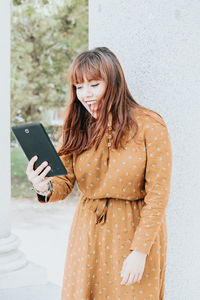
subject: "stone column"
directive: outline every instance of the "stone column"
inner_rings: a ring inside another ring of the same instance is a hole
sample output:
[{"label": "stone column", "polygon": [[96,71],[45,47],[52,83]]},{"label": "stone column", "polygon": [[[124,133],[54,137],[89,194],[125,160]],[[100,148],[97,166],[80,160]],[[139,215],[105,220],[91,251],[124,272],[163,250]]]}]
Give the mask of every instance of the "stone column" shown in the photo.
[{"label": "stone column", "polygon": [[2,1],[0,5],[0,67],[0,79],[1,87],[0,92],[1,96],[0,104],[1,102],[0,115],[0,164],[0,289],[19,287],[44,283],[46,283],[46,274],[44,268],[38,267],[32,263],[28,262],[23,252],[18,249],[19,243],[19,238],[11,233],[11,203],[10,199],[11,195],[10,166],[10,60],[10,5],[9,1]]}]

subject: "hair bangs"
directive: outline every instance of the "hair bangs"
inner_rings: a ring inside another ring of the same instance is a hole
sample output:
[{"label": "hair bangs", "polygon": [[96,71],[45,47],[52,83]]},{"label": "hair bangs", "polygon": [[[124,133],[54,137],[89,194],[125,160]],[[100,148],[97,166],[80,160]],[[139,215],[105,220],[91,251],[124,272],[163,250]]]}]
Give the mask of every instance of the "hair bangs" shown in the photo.
[{"label": "hair bangs", "polygon": [[75,63],[74,67],[72,68],[71,77],[71,82],[73,85],[82,83],[86,80],[88,81],[97,80],[101,80],[101,79],[105,80],[106,75],[102,68],[102,67],[98,59],[94,59],[92,60],[88,58],[87,58],[83,60]]}]

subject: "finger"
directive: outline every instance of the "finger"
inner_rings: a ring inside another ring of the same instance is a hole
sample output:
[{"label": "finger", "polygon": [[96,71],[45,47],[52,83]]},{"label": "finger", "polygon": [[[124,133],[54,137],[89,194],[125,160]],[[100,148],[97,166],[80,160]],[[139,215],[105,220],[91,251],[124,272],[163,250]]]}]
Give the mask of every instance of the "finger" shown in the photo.
[{"label": "finger", "polygon": [[121,274],[120,272],[121,276],[121,277],[125,277],[124,276],[126,272],[126,261],[124,261],[123,266],[121,270]]},{"label": "finger", "polygon": [[138,281],[138,276],[140,276],[140,272],[138,275],[138,273],[134,275],[133,281],[134,283]]},{"label": "finger", "polygon": [[125,273],[127,274],[124,274],[123,279],[122,278],[121,284],[126,284],[127,280],[128,282],[129,277],[129,273]]},{"label": "finger", "polygon": [[124,261],[123,264],[121,271],[123,273],[125,270],[127,263],[128,262]]},{"label": "finger", "polygon": [[133,282],[134,274],[130,274],[129,278],[126,284],[127,285],[134,283]]},{"label": "finger", "polygon": [[41,174],[42,170],[46,167],[45,166],[49,165],[48,164],[46,161],[42,163],[34,172],[33,168],[31,172],[27,174],[29,181],[33,182],[32,183],[38,182],[42,179],[38,178],[37,178],[40,172]]},{"label": "finger", "polygon": [[43,180],[47,174],[48,174],[51,169],[50,165],[49,167],[48,165],[44,170],[38,177]]},{"label": "finger", "polygon": [[140,282],[142,277],[142,274],[139,274],[138,278],[138,282]]},{"label": "finger", "polygon": [[42,191],[47,189],[47,185],[49,181],[50,182],[53,177],[47,177],[43,179],[39,176],[35,177],[32,181],[32,183],[35,187],[36,188]]},{"label": "finger", "polygon": [[48,173],[50,169],[49,168],[51,167],[47,167],[40,175],[35,177],[35,178],[32,179],[32,182],[35,187],[37,186],[40,189],[45,189],[48,182],[49,181],[50,181],[48,177],[46,179],[45,177],[47,173]]},{"label": "finger", "polygon": [[49,162],[45,161],[44,162],[39,165],[41,166],[38,166],[38,167],[34,172],[37,177],[42,171],[46,166],[47,168],[48,163]]},{"label": "finger", "polygon": [[120,275],[122,277],[124,277],[124,271],[121,270]]},{"label": "finger", "polygon": [[38,158],[37,155],[33,157],[32,157],[28,164],[26,171],[26,174],[31,173],[29,172],[33,171],[33,167],[35,162]]}]

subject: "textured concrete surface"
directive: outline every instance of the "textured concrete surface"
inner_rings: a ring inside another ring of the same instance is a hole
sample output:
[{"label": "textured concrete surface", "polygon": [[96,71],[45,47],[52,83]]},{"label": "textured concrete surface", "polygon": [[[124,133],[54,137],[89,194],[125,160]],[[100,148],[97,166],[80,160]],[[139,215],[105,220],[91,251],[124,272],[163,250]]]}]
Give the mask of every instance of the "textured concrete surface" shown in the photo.
[{"label": "textured concrete surface", "polygon": [[130,91],[137,102],[156,111],[162,115],[166,122],[170,133],[173,151],[173,169],[171,194],[167,211],[168,239],[168,256],[166,276],[166,291],[165,300],[193,300],[200,299],[199,279],[200,275],[200,262],[199,258],[200,240],[200,221],[199,217],[200,205],[199,197],[200,191],[200,174],[199,170],[200,160],[200,144],[199,140],[200,134],[200,37],[200,1],[180,0],[147,1],[143,0],[129,0],[113,1],[89,0],[89,48],[100,46],[107,46],[117,55],[123,67]]},{"label": "textured concrete surface", "polygon": [[51,283],[48,283],[44,285],[34,286],[30,286],[21,288],[9,289],[1,289],[0,292],[0,300],[17,300],[15,299],[22,300],[59,300],[61,297],[61,289],[60,287],[56,285]]}]

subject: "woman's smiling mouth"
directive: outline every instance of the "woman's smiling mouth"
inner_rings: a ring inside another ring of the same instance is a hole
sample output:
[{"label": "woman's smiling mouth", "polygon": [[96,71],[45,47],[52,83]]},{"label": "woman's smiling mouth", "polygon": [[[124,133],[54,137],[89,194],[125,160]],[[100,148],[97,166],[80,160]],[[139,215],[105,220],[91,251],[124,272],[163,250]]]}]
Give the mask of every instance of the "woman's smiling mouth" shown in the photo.
[{"label": "woman's smiling mouth", "polygon": [[85,102],[88,106],[90,111],[93,113],[95,113],[97,110],[98,106],[96,100],[92,100],[86,101],[85,99]]}]

